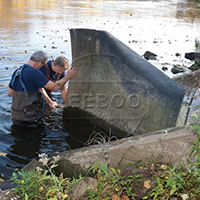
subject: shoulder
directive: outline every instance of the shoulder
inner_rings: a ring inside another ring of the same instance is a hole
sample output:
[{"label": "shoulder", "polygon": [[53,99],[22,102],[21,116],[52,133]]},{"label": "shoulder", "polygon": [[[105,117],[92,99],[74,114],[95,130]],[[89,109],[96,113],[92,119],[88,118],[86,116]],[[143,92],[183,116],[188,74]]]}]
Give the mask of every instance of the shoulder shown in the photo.
[{"label": "shoulder", "polygon": [[23,74],[31,79],[35,79],[37,77],[44,77],[46,76],[42,73],[43,72],[39,70],[32,67],[28,67],[23,70]]},{"label": "shoulder", "polygon": [[46,72],[46,64],[45,64],[39,69],[44,75]]},{"label": "shoulder", "polygon": [[29,79],[33,81],[33,82],[41,87],[43,87],[49,80],[40,70],[36,69],[33,68],[33,72],[28,74],[30,75],[26,77],[28,78],[29,76]]}]

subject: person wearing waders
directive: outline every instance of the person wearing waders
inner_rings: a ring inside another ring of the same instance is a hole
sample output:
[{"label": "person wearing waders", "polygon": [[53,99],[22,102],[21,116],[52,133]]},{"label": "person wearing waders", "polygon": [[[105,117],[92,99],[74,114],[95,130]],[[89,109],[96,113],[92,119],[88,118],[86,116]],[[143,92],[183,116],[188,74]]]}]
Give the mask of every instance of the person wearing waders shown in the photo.
[{"label": "person wearing waders", "polygon": [[59,90],[65,85],[67,81],[75,76],[75,68],[70,69],[67,74],[63,78],[56,82],[49,80],[39,69],[46,63],[47,59],[47,55],[42,51],[37,51],[32,54],[29,61],[25,64],[16,69],[12,75],[7,94],[12,97],[11,117],[14,125],[20,126],[31,127],[38,127],[38,125],[44,125],[43,116],[44,118],[44,113],[42,107],[42,101],[42,96],[43,96],[41,92],[44,88],[48,90],[55,91]]},{"label": "person wearing waders", "polygon": [[[55,59],[56,60],[49,61],[43,65],[40,69],[41,72],[50,80],[54,82],[58,81],[59,80],[65,76],[65,71],[69,69],[70,65],[68,59],[62,56],[60,56]],[[53,101],[52,101],[51,97],[52,95],[50,90],[45,89],[45,91],[43,91],[43,93],[45,96],[45,100],[51,108],[55,108],[57,106],[57,102]],[[66,98],[67,92],[67,88],[66,84],[60,89],[63,101],[64,103]],[[46,90],[46,95],[45,93]]]}]

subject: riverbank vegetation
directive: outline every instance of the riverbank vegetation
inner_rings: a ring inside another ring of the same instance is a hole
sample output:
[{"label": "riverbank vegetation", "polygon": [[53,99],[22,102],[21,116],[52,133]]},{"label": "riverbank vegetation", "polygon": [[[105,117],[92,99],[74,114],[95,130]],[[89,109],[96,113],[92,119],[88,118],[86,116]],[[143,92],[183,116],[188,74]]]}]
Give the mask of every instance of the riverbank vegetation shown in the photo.
[{"label": "riverbank vegetation", "polygon": [[185,200],[187,199],[198,200],[200,195],[200,149],[199,145],[200,141],[200,125],[195,123],[192,127],[197,136],[197,141],[194,143],[189,156],[179,164],[173,165],[169,163],[161,163],[159,158],[144,161],[140,160],[130,163],[123,169],[119,167],[112,167],[105,163],[98,162],[89,169],[87,175],[79,175],[78,177],[70,178],[63,177],[63,174],[56,175],[54,171],[56,165],[54,161],[50,161],[45,154],[40,155],[40,160],[45,168],[37,168],[34,170],[27,172],[22,171],[13,173],[12,182],[18,185],[14,190],[22,199],[29,200],[43,199],[54,200],[70,200],[70,194],[74,187],[86,177],[92,177],[97,183],[96,188],[86,190],[83,199],[96,200],[131,200],[142,199],[157,200],[161,199],[170,200]]}]

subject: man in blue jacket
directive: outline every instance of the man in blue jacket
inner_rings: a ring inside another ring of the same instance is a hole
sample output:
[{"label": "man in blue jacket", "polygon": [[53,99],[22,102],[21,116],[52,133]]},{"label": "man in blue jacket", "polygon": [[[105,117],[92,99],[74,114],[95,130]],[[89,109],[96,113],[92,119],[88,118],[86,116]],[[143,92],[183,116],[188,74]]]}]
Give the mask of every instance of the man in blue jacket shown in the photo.
[{"label": "man in blue jacket", "polygon": [[9,87],[7,92],[9,96],[13,97],[12,104],[11,112],[13,124],[21,126],[36,127],[39,123],[43,124],[43,118],[44,114],[42,110],[41,89],[44,88],[52,91],[56,91],[60,89],[65,85],[67,81],[75,76],[75,69],[73,68],[68,71],[67,75],[58,81],[54,82],[48,79],[39,69],[46,63],[47,59],[47,55],[42,51],[37,51],[32,54],[29,61],[25,64],[16,69],[13,74],[10,82]]}]

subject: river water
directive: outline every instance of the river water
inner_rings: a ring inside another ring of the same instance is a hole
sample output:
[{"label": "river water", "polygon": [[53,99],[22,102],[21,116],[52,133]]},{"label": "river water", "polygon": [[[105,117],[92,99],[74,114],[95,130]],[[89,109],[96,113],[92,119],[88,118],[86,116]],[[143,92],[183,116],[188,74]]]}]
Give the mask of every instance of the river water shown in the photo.
[{"label": "river water", "polygon": [[[8,179],[13,171],[20,168],[34,158],[37,158],[38,153],[44,152],[50,154],[54,152],[78,148],[84,145],[93,131],[100,131],[100,129],[84,121],[75,121],[71,122],[62,120],[62,108],[58,108],[47,112],[46,123],[45,129],[41,130],[31,130],[12,127],[10,118],[11,112],[11,99],[7,95],[8,84],[10,80],[11,75],[16,68],[27,61],[32,53],[37,50],[44,50],[48,55],[49,59],[55,58],[60,55],[65,56],[71,61],[71,53],[69,28],[85,28],[105,30],[112,34],[142,56],[148,50],[158,55],[157,60],[151,62],[161,70],[163,66],[169,68],[164,73],[172,78],[171,68],[175,65],[187,68],[191,65],[190,61],[184,58],[184,53],[199,50],[195,45],[200,39],[200,5],[194,0],[149,0],[133,1],[123,0],[32,0],[0,0],[0,98],[0,172],[0,178]],[[62,104],[62,99],[60,93],[56,92],[52,98]],[[178,57],[174,54],[180,53]]]}]

